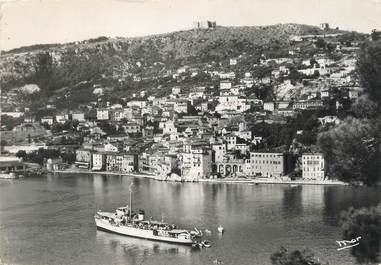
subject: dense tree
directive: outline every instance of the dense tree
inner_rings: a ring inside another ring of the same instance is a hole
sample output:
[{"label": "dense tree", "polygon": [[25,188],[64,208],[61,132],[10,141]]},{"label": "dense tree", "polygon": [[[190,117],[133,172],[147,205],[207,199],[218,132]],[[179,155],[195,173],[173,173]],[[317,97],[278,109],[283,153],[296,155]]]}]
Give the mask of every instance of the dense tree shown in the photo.
[{"label": "dense tree", "polygon": [[378,103],[381,103],[381,40],[376,41],[368,43],[362,47],[359,58],[358,63],[358,70],[361,80],[362,84],[365,88],[367,93],[371,99]]},{"label": "dense tree", "polygon": [[1,115],[0,122],[1,120],[1,126],[5,126],[6,131],[7,130],[11,130],[16,126],[22,123],[23,121],[23,117],[17,118],[7,115]]},{"label": "dense tree", "polygon": [[117,134],[117,130],[116,126],[115,126],[109,122],[107,121],[100,121],[98,124],[98,125],[103,131],[109,135]]},{"label": "dense tree", "polygon": [[377,263],[381,262],[380,256],[381,240],[381,206],[359,209],[351,208],[341,214],[341,224],[343,232],[343,237],[345,240],[349,240],[361,237],[358,246],[351,248],[351,253],[356,259],[360,263],[364,264]]},{"label": "dense tree", "polygon": [[315,43],[317,48],[321,48],[323,49],[325,48],[327,44],[325,40],[322,38],[318,38],[316,42]]},{"label": "dense tree", "polygon": [[26,151],[22,150],[20,150],[16,153],[16,157],[25,159],[25,158],[27,155]]},{"label": "dense tree", "polygon": [[76,158],[76,154],[72,152],[70,153],[63,153],[62,155],[62,159],[64,163],[73,164],[75,162]]},{"label": "dense tree", "polygon": [[323,263],[319,261],[319,260],[314,254],[314,253],[309,250],[303,250],[301,251],[297,250],[290,252],[286,249],[282,247],[279,251],[275,252],[270,258],[273,265],[322,265]]},{"label": "dense tree", "polygon": [[320,133],[318,137],[318,143],[323,152],[328,163],[328,172],[331,177],[340,179],[349,182],[361,182],[370,185],[375,185],[379,183],[381,174],[380,165],[381,165],[380,144],[381,136],[380,132],[381,124],[380,110],[381,102],[381,41],[367,43],[363,46],[359,55],[358,66],[358,72],[362,84],[365,89],[365,95],[361,96],[350,108],[337,116],[350,114],[356,118],[348,117],[342,123],[326,132]]},{"label": "dense tree", "polygon": [[34,163],[43,164],[46,159],[53,158],[57,158],[61,155],[59,150],[53,149],[46,149],[40,148],[39,150],[31,152],[31,153],[24,154],[22,151],[19,151],[18,156],[20,157],[25,156],[23,157],[25,161]]},{"label": "dense tree", "polygon": [[351,106],[351,110],[350,110],[353,116],[357,118],[374,118],[379,115],[377,103],[376,103],[368,98],[370,97],[366,94],[358,98],[356,102]]},{"label": "dense tree", "polygon": [[62,123],[54,123],[51,127],[51,131],[54,133],[58,133],[64,131],[64,130],[72,132],[76,131],[79,123],[77,120],[69,120]]},{"label": "dense tree", "polygon": [[380,128],[377,123],[373,123],[367,119],[358,119],[349,117],[339,125],[326,132],[321,132],[318,136],[318,143],[328,163],[328,173],[332,178],[336,178],[348,182],[362,182],[368,185],[376,184],[380,176],[380,152],[378,140],[378,136]]}]

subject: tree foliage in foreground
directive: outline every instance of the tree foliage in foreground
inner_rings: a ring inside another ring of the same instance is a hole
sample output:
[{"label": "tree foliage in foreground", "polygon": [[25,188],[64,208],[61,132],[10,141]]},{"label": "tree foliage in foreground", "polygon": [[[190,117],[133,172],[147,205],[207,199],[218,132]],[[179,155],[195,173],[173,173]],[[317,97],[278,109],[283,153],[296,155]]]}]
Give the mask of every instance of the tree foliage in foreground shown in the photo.
[{"label": "tree foliage in foreground", "polygon": [[339,125],[325,132],[321,132],[318,136],[318,143],[328,163],[327,171],[329,176],[347,182],[362,182],[368,185],[376,184],[379,180],[380,176],[380,161],[379,135],[380,129],[378,123],[374,123],[370,120],[366,119],[358,119],[349,117]]},{"label": "tree foliage in foreground", "polygon": [[376,207],[357,209],[351,208],[347,211],[343,212],[341,216],[341,224],[343,231],[343,236],[345,240],[350,240],[361,236],[358,246],[351,248],[351,254],[355,257],[358,262],[362,264],[377,263],[381,262],[380,256],[381,238],[381,204]]},{"label": "tree foliage in foreground", "polygon": [[282,247],[281,248],[281,249],[273,254],[270,258],[273,265],[324,265],[319,260],[314,254],[312,251],[306,249],[301,251],[297,250],[290,252],[286,249]]},{"label": "tree foliage in foreground", "polygon": [[362,84],[365,88],[366,93],[368,94],[371,99],[377,103],[381,103],[381,40],[377,40],[379,41],[371,42],[364,46],[361,50],[358,62],[358,71]]},{"label": "tree foliage in foreground", "polygon": [[318,143],[324,154],[328,165],[328,174],[333,178],[337,178],[343,181],[350,182],[361,182],[370,185],[376,185],[380,183],[381,169],[381,148],[380,144],[381,140],[381,114],[380,110],[381,104],[381,41],[376,41],[367,43],[363,46],[359,55],[358,66],[358,72],[362,85],[365,89],[365,94],[356,101],[352,106],[350,113],[353,117],[349,117],[340,124],[326,132],[323,132],[318,135]]}]

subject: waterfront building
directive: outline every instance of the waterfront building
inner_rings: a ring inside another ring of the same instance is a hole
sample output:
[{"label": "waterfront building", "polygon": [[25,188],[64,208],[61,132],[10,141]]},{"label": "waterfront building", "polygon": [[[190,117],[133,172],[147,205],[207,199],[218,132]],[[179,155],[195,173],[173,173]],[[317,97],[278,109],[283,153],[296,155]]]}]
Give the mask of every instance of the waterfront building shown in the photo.
[{"label": "waterfront building", "polygon": [[215,143],[217,144],[212,144],[212,161],[213,163],[217,163],[222,162],[226,153],[226,144],[224,143]]},{"label": "waterfront building", "polygon": [[211,171],[211,165],[212,159],[211,152],[210,148],[203,144],[184,144],[183,151],[181,154],[181,175],[185,180],[194,181],[203,178],[209,178]]},{"label": "waterfront building", "polygon": [[76,152],[76,159],[75,163],[77,167],[81,168],[85,168],[87,169],[91,168],[92,154],[91,150],[87,149],[77,149]]},{"label": "waterfront building", "polygon": [[117,153],[107,153],[106,156],[106,170],[110,172],[122,172],[123,166],[123,154]]},{"label": "waterfront building", "polygon": [[305,179],[321,180],[324,179],[325,175],[325,161],[322,153],[304,153],[302,156],[302,178]]},{"label": "waterfront building", "polygon": [[25,165],[20,158],[11,156],[0,156],[0,171],[9,172],[24,171],[26,167]]},{"label": "waterfront building", "polygon": [[251,152],[250,155],[251,171],[251,175],[258,175],[264,177],[279,177],[283,176],[286,172],[285,171],[285,155],[280,152]]},{"label": "waterfront building", "polygon": [[94,170],[101,171],[105,169],[106,165],[106,157],[105,153],[97,152],[93,153],[92,154],[92,170]]},{"label": "waterfront building", "polygon": [[133,172],[138,170],[138,156],[135,154],[123,154],[122,165],[122,172],[128,173],[129,172]]},{"label": "waterfront building", "polygon": [[244,158],[239,158],[234,154],[225,154],[222,161],[217,163],[216,164],[216,168],[218,173],[225,177],[231,177],[244,176],[245,160]]}]

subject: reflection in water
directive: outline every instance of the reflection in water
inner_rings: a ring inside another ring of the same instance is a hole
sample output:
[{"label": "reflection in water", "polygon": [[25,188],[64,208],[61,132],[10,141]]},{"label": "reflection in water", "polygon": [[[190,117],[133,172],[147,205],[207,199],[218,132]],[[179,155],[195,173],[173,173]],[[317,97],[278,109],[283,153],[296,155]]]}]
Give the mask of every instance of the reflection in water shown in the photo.
[{"label": "reflection in water", "polygon": [[[309,248],[330,264],[350,265],[355,262],[348,252],[337,251],[335,241],[341,238],[341,231],[337,226],[337,221],[340,211],[352,206],[356,207],[374,205],[381,201],[380,190],[365,188],[310,186],[291,187],[287,185],[247,185],[243,184],[171,183],[129,177],[98,175],[50,175],[46,177],[25,179],[21,181],[0,181],[0,240],[0,257],[4,263],[25,265],[50,264],[72,264],[95,265],[114,264],[143,265],[211,264],[217,258],[225,264],[270,264],[269,256],[282,246],[291,249]],[[163,215],[166,221],[187,228],[209,229],[212,233],[206,238],[212,241],[212,247],[196,252],[187,247],[143,240],[97,231],[93,218],[97,210],[113,211],[118,207],[129,202],[129,184],[134,181],[133,205],[134,209],[144,208],[148,216],[158,219]],[[222,237],[216,230],[220,224],[226,229]]]},{"label": "reflection in water", "polygon": [[283,214],[285,218],[290,217],[292,218],[301,215],[302,211],[303,211],[302,198],[302,186],[297,186],[299,187],[289,187],[284,189],[283,192]]},{"label": "reflection in water", "polygon": [[364,207],[375,206],[379,203],[381,195],[380,191],[376,188],[358,187],[327,187],[324,190],[324,200],[323,219],[325,223],[330,225],[337,226],[339,223],[340,215],[342,211],[346,210],[350,207],[359,208]]},{"label": "reflection in water", "polygon": [[167,243],[158,241],[153,241],[131,237],[119,235],[102,231],[97,230],[96,235],[96,239],[106,245],[110,244],[111,248],[115,251],[119,248],[123,248],[125,252],[130,252],[134,255],[134,251],[139,251],[139,252],[148,250],[148,253],[152,254],[155,253],[169,253],[185,255],[190,255],[192,248],[189,246],[174,244]]},{"label": "reflection in water", "polygon": [[123,256],[128,263],[129,264],[142,264],[144,260],[148,259],[151,255],[179,255],[183,257],[191,255],[192,249],[190,246],[186,246],[166,243],[157,241],[152,241],[136,238],[126,236],[122,236],[106,232],[100,231],[96,231],[96,238],[97,242],[107,247],[113,252],[115,256]]}]

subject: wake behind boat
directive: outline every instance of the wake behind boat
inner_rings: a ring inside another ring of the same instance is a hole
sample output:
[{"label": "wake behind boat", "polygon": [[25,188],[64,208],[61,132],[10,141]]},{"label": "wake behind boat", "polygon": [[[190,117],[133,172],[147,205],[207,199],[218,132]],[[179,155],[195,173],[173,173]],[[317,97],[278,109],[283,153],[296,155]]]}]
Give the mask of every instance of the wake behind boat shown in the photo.
[{"label": "wake behind boat", "polygon": [[[197,237],[199,237],[199,232],[184,229],[180,229],[175,225],[159,221],[149,220],[145,219],[145,214],[143,210],[141,210],[137,213],[133,212],[131,207],[126,206],[118,208],[115,213],[98,211],[94,217],[98,229],[122,235],[152,240],[174,243],[192,245]],[[130,206],[132,201],[131,195],[132,191],[130,185]]]}]

